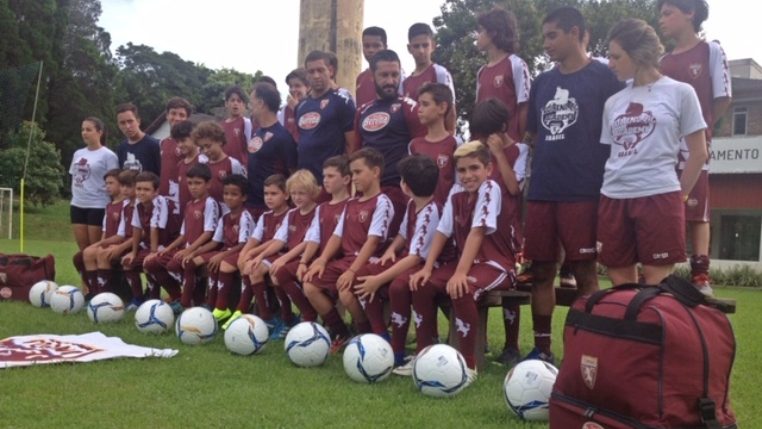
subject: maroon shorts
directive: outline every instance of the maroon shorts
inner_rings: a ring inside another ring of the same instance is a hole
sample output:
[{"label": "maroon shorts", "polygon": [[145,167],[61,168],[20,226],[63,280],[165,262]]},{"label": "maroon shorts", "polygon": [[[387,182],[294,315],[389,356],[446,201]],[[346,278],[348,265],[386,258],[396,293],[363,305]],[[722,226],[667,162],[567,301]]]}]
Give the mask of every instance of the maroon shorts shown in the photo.
[{"label": "maroon shorts", "polygon": [[146,257],[151,253],[149,249],[139,249],[135,258],[133,258],[130,264],[123,264],[124,271],[142,271],[143,263]]},{"label": "maroon shorts", "polygon": [[569,261],[583,261],[596,260],[596,228],[598,212],[598,201],[568,202],[535,201],[528,201],[526,209],[524,258],[540,262],[556,262],[560,260],[559,244],[565,251],[565,259]]},{"label": "maroon shorts", "polygon": [[[478,300],[482,294],[495,289],[507,289],[512,287],[511,283],[506,281],[510,277],[509,273],[497,266],[489,263],[474,263],[468,273],[468,283],[474,300]],[[446,293],[446,287],[447,283],[453,276],[458,263],[448,263],[434,269],[427,285],[433,286],[442,293]]]},{"label": "maroon shorts", "polygon": [[680,191],[646,197],[629,199],[613,199],[603,196],[600,201],[598,230],[599,262],[608,267],[627,267],[639,262],[646,265],[669,265],[686,260],[685,241],[685,220]]},{"label": "maroon shorts", "polygon": [[273,274],[278,285],[282,285],[288,282],[294,281],[294,282],[298,281],[296,274],[299,266],[300,260],[299,258],[295,258],[284,265],[278,271]]},{"label": "maroon shorts", "polygon": [[[223,259],[224,262],[226,262],[235,267],[237,267],[237,263],[240,252],[241,251],[237,251],[230,254]],[[208,263],[212,257],[228,249],[220,249],[222,250],[208,252],[198,256],[200,256],[203,259],[204,263]]]},{"label": "maroon shorts", "polygon": [[[685,222],[707,223],[710,221],[709,198],[709,178],[708,171],[703,169],[685,204]],[[677,174],[682,175],[682,170]]]},{"label": "maroon shorts", "polygon": [[337,289],[336,284],[340,276],[349,269],[356,258],[356,256],[346,256],[342,258],[334,260],[328,262],[321,277],[314,276],[310,283],[331,293],[336,293]]}]

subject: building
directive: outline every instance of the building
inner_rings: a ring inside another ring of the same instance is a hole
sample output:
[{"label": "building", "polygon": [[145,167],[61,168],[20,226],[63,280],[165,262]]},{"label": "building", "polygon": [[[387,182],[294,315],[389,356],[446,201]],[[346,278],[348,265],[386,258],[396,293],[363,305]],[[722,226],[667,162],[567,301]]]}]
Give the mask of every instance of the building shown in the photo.
[{"label": "building", "polygon": [[732,104],[727,113],[717,124],[710,152],[711,256],[714,268],[727,268],[736,265],[748,265],[762,273],[762,67],[752,59],[730,60],[733,96]]}]

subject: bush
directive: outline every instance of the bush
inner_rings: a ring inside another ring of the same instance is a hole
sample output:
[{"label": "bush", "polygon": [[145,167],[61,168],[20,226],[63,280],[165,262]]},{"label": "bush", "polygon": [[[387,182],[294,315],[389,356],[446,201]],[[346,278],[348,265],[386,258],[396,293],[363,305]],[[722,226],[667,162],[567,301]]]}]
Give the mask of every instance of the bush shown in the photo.
[{"label": "bush", "polygon": [[59,197],[63,184],[64,170],[61,164],[61,156],[54,144],[44,141],[45,133],[36,123],[26,122],[16,131],[12,131],[8,134],[7,145],[0,153],[0,187],[13,188],[15,193],[20,196],[20,182],[23,174],[28,138],[32,136],[28,166],[25,185],[25,199],[32,204],[46,206],[53,203]]},{"label": "bush", "polygon": [[[731,268],[723,270],[719,269],[710,269],[710,277],[713,285],[744,287],[755,288],[762,288],[762,273],[758,273],[748,266],[736,265]],[[675,270],[675,274],[683,278],[690,280],[691,276],[689,267],[681,267]]]}]

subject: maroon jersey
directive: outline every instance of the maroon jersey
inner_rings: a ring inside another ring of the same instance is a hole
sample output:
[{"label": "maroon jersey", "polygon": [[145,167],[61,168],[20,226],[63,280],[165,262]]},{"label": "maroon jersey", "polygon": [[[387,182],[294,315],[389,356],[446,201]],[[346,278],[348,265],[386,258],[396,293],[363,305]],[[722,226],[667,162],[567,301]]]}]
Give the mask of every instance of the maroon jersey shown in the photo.
[{"label": "maroon jersey", "polygon": [[225,214],[218,223],[212,240],[223,244],[225,250],[246,242],[251,234],[251,232],[254,228],[254,221],[249,212],[241,207],[236,210]]},{"label": "maroon jersey", "polygon": [[279,214],[274,213],[271,209],[263,214],[257,222],[255,227],[251,234],[251,237],[261,243],[268,241],[274,238],[276,233],[280,227],[288,212],[288,209]]},{"label": "maroon jersey", "polygon": [[173,181],[176,187],[176,182],[178,175],[177,167],[178,163],[183,158],[176,141],[171,138],[165,138],[160,143],[161,167],[159,194],[166,196],[177,196],[172,192],[173,190],[171,184]]},{"label": "maroon jersey", "polygon": [[119,222],[117,234],[118,235],[127,239],[131,239],[133,231],[132,220],[135,208],[135,204],[134,200],[125,200],[126,202],[122,209],[120,222]]},{"label": "maroon jersey", "polygon": [[454,89],[453,80],[448,70],[439,64],[432,63],[432,64],[419,74],[408,76],[403,82],[403,96],[417,100],[419,91],[421,87],[428,83],[441,83],[446,85],[451,89],[454,98],[455,93]]},{"label": "maroon jersey", "polygon": [[247,161],[247,149],[248,141],[251,135],[251,124],[249,120],[242,117],[238,117],[231,120],[224,120],[220,123],[225,132],[226,143],[223,147],[224,152],[229,156],[234,158],[245,164]]},{"label": "maroon jersey", "polygon": [[292,249],[305,241],[305,237],[315,215],[316,208],[314,208],[304,215],[297,207],[288,212],[280,226],[275,234],[274,239],[281,241],[286,243],[288,249]]},{"label": "maroon jersey", "polygon": [[462,254],[467,237],[473,227],[482,227],[485,231],[485,235],[474,262],[489,263],[503,270],[513,268],[515,264],[515,255],[519,248],[519,243],[512,217],[515,216],[515,205],[505,201],[500,187],[495,181],[488,179],[481,185],[476,193],[469,193],[462,186],[455,184],[438,226],[437,230],[446,236],[454,238],[458,253]]},{"label": "maroon jersey", "polygon": [[[446,201],[452,186],[455,180],[455,165],[453,157],[453,153],[457,147],[457,142],[453,136],[448,136],[444,139],[436,142],[431,142],[423,137],[416,138],[411,141],[409,147],[409,153],[412,155],[424,155],[429,157],[435,161],[439,169],[439,176],[434,195],[434,200],[443,205]],[[497,170],[494,166],[492,170]]]},{"label": "maroon jersey", "polygon": [[[428,256],[436,229],[443,212],[443,205],[433,200],[420,210],[416,210],[415,202],[411,199],[408,203],[406,208],[406,212],[400,227],[399,235],[406,240],[407,246],[404,250],[401,256],[416,255],[424,261],[428,258]],[[436,260],[440,262],[448,262],[456,259],[457,255],[453,240],[448,240],[442,252]]]},{"label": "maroon jersey", "polygon": [[153,204],[149,204],[147,205],[140,202],[136,202],[131,222],[133,229],[133,233],[141,233],[140,244],[140,248],[150,248],[150,232],[151,220],[153,212]]},{"label": "maroon jersey", "polygon": [[360,107],[356,112],[354,128],[360,147],[371,147],[379,151],[384,157],[384,167],[381,179],[381,186],[399,186],[400,176],[397,170],[397,163],[408,154],[408,146],[412,138],[425,135],[426,129],[420,122],[417,115],[417,105],[414,100],[401,96],[391,100],[377,99]]},{"label": "maroon jersey", "polygon": [[521,140],[519,125],[518,105],[528,101],[530,89],[530,78],[528,68],[525,62],[516,55],[511,54],[493,66],[483,65],[477,73],[477,82],[476,103],[495,98],[503,102],[508,110],[507,133],[513,140]]},{"label": "maroon jersey", "polygon": [[199,153],[195,157],[190,160],[183,159],[178,162],[176,166],[178,189],[178,204],[180,208],[180,216],[182,217],[187,204],[191,199],[190,191],[189,191],[187,183],[187,173],[192,167],[198,163],[207,163],[208,161],[205,155]]},{"label": "maroon jersey", "polygon": [[356,79],[356,92],[355,101],[356,106],[361,106],[376,99],[377,95],[373,75],[369,67],[359,74]]},{"label": "maroon jersey", "polygon": [[338,224],[335,229],[333,234],[341,238],[341,248],[344,256],[357,255],[370,235],[379,237],[381,242],[386,240],[394,213],[394,209],[390,199],[384,194],[379,194],[363,202],[358,198],[353,198],[348,201]]},{"label": "maroon jersey", "polygon": [[188,202],[184,211],[183,223],[180,232],[184,237],[187,245],[191,245],[194,242],[205,232],[215,232],[221,213],[221,209],[218,203],[211,197],[208,197],[200,199],[194,200]]},{"label": "maroon jersey", "polygon": [[102,224],[102,230],[104,238],[108,238],[118,233],[119,226],[122,216],[122,212],[124,208],[128,203],[128,200],[121,200],[123,201],[110,202],[105,209],[105,213]]},{"label": "maroon jersey", "polygon": [[221,160],[213,162],[210,159],[207,163],[210,168],[212,175],[209,188],[209,194],[216,200],[221,203],[223,202],[223,180],[228,176],[234,174],[246,175],[246,171],[237,159],[230,156],[227,156]]},{"label": "maroon jersey", "polygon": [[311,223],[305,237],[305,241],[310,241],[319,243],[319,253],[322,253],[326,244],[333,234],[344,210],[348,200],[343,200],[335,204],[328,202],[322,203],[317,207]]}]

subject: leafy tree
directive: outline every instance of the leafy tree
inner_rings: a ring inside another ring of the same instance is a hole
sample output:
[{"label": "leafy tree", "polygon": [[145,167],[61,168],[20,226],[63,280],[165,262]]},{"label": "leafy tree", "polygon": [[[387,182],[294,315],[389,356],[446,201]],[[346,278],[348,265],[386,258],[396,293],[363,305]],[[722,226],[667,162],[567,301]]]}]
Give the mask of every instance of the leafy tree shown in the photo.
[{"label": "leafy tree", "polygon": [[542,44],[541,23],[547,13],[560,6],[566,5],[578,7],[586,18],[591,33],[590,48],[595,55],[605,56],[607,52],[606,40],[609,29],[621,19],[632,17],[644,19],[657,29],[658,17],[655,0],[455,0],[446,0],[441,9],[442,14],[434,19],[434,24],[437,30],[438,47],[434,54],[435,60],[450,70],[456,83],[459,116],[461,120],[467,121],[475,101],[476,74],[480,66],[486,62],[486,57],[475,48],[476,16],[483,11],[487,11],[497,5],[513,12],[517,17],[520,39],[520,48],[518,53],[527,63],[533,75],[539,74],[547,65],[548,61],[543,52]]},{"label": "leafy tree", "polygon": [[62,178],[64,174],[60,154],[54,144],[44,141],[46,133],[35,123],[25,121],[18,131],[10,132],[7,139],[8,143],[8,148],[0,152],[0,169],[3,173],[0,177],[0,186],[13,188],[18,194],[25,162],[27,144],[31,133],[31,142],[28,166],[25,183],[25,199],[35,205],[45,206],[52,203],[59,197],[63,183]]}]

